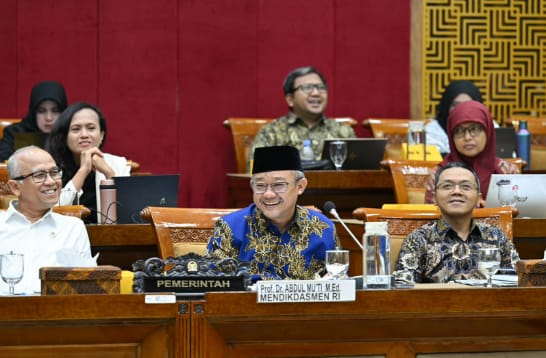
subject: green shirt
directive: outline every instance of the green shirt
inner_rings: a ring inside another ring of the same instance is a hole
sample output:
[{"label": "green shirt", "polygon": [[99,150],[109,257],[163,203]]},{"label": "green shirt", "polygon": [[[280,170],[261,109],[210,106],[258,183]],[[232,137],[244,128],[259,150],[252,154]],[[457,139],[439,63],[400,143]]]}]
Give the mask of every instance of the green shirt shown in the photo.
[{"label": "green shirt", "polygon": [[321,160],[323,149],[325,139],[340,138],[354,138],[355,134],[353,128],[349,125],[337,123],[336,121],[322,117],[317,124],[310,128],[299,118],[292,112],[290,113],[262,127],[257,134],[247,160],[248,164],[253,157],[254,149],[260,147],[287,145],[295,147],[301,152],[303,145],[303,140],[308,139],[311,141],[311,146],[316,160]]}]

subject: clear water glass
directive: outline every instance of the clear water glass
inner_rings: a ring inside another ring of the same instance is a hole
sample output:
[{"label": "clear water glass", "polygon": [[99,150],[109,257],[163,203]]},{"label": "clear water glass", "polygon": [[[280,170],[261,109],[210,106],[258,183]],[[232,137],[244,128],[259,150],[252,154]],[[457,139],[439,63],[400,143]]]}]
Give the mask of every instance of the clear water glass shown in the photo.
[{"label": "clear water glass", "polygon": [[497,271],[500,267],[501,260],[500,251],[498,246],[486,246],[479,249],[478,264],[478,268],[479,272],[487,278],[487,282],[486,287],[492,287],[492,277]]},{"label": "clear water glass", "polygon": [[335,167],[337,171],[341,170],[342,166],[345,161],[347,157],[347,143],[344,141],[334,141],[330,143],[330,158]]},{"label": "clear water glass", "polygon": [[348,278],[349,260],[349,251],[347,250],[335,249],[337,250],[326,250],[326,267],[329,279],[343,279]]},{"label": "clear water glass", "polygon": [[21,281],[24,273],[24,265],[23,254],[19,254],[11,252],[7,254],[0,255],[0,274],[4,282],[8,284],[9,288],[9,295],[14,295],[14,288],[17,283]]}]

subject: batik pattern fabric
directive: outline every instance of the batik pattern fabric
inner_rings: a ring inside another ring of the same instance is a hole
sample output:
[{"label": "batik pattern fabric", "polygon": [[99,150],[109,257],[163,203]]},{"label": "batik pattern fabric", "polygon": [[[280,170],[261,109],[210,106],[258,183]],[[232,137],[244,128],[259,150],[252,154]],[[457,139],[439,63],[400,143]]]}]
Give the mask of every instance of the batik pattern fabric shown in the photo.
[{"label": "batik pattern fabric", "polygon": [[254,203],[248,207],[227,215],[217,221],[214,228],[212,236],[208,244],[208,253],[217,258],[233,258],[241,262],[248,262],[253,281],[261,279],[313,279],[325,273],[325,251],[335,249],[337,241],[334,224],[324,214],[297,205],[294,218],[286,232],[282,233],[263,214]]},{"label": "batik pattern fabric", "polygon": [[285,145],[295,147],[301,152],[303,148],[303,141],[307,139],[311,141],[311,146],[314,154],[315,160],[320,160],[323,152],[324,142],[327,139],[340,138],[355,138],[355,133],[353,128],[349,125],[339,123],[334,120],[322,117],[315,126],[310,128],[299,118],[291,112],[285,116],[279,118],[261,128],[255,137],[253,145],[250,151],[248,160],[253,158],[254,149],[260,147],[265,147]]},{"label": "batik pattern fabric", "polygon": [[501,257],[501,268],[514,268],[519,256],[511,240],[506,237],[500,228],[472,220],[470,233],[466,241],[461,239],[449,224],[443,218],[426,224],[409,234],[402,245],[393,275],[396,282],[435,283],[445,283],[456,280],[475,279],[482,279],[486,278],[478,271],[478,253],[481,246],[497,245],[500,249]]}]

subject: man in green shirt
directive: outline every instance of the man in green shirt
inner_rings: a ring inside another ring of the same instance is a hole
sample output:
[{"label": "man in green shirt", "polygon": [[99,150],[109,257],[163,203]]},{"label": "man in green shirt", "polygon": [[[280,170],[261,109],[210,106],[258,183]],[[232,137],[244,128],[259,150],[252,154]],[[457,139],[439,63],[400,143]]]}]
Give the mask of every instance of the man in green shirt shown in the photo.
[{"label": "man in green shirt", "polygon": [[338,138],[351,138],[355,137],[354,131],[350,125],[340,124],[324,116],[328,101],[328,87],[322,74],[312,67],[304,67],[295,69],[288,74],[284,82],[283,87],[286,101],[290,110],[288,114],[279,118],[260,129],[256,136],[252,147],[249,153],[249,158],[253,158],[255,148],[264,147],[286,145],[295,147],[301,152],[304,140],[310,140],[312,149],[316,160],[321,159],[325,139]]}]

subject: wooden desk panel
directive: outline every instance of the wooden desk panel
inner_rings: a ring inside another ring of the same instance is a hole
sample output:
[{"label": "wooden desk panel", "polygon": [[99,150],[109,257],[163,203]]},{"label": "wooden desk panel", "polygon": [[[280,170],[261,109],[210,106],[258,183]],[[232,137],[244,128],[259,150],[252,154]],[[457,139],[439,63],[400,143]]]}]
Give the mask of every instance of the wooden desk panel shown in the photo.
[{"label": "wooden desk panel", "polygon": [[[392,178],[389,172],[385,170],[374,170],[350,171],[309,171],[305,172],[308,182],[307,189],[300,197],[298,201],[299,205],[312,205],[321,209],[325,201],[331,200],[336,204],[338,213],[343,217],[352,218],[352,212],[355,208],[363,206],[374,207],[380,207],[384,202],[395,203]],[[245,174],[227,174],[228,186],[228,207],[247,207],[252,201],[252,194],[249,183],[251,175]]]},{"label": "wooden desk panel", "polygon": [[71,296],[52,296],[0,297],[0,357],[46,357],[68,356],[77,357],[99,356],[104,357],[172,357],[179,356],[182,344],[189,345],[178,337],[189,336],[189,331],[180,330],[185,326],[181,321],[189,321],[189,315],[178,314],[179,304],[144,304],[144,295],[75,295]]},{"label": "wooden desk panel", "polygon": [[415,358],[418,354],[441,352],[488,352],[546,350],[546,288],[487,289],[483,288],[453,289],[434,289],[375,291],[357,291],[357,302],[336,303],[280,304],[257,304],[255,293],[206,294],[205,303],[196,303],[203,312],[192,317],[192,327],[203,334],[194,344],[201,344],[195,357],[214,357],[227,356],[246,357],[343,356],[384,355],[388,358]]},{"label": "wooden desk panel", "polygon": [[132,270],[132,264],[139,259],[144,259],[152,257],[158,257],[155,232],[151,224],[114,224],[110,225],[88,225],[86,226],[90,240],[92,252],[93,255],[100,251],[98,262],[101,265],[112,265],[117,266],[125,270]]}]

